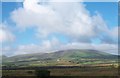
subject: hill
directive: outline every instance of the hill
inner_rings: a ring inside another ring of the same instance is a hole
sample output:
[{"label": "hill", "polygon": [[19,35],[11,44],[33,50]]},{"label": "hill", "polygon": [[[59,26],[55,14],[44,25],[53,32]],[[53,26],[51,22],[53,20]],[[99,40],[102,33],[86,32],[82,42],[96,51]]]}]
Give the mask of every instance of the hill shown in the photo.
[{"label": "hill", "polygon": [[31,54],[19,55],[10,57],[6,57],[6,55],[3,60],[3,66],[49,66],[64,65],[83,65],[92,64],[107,63],[116,63],[117,61],[117,56],[115,55],[110,54],[103,52],[102,52],[95,50],[88,50],[90,49],[84,50],[75,49],[72,49],[68,50],[63,50],[50,53],[39,53]]}]

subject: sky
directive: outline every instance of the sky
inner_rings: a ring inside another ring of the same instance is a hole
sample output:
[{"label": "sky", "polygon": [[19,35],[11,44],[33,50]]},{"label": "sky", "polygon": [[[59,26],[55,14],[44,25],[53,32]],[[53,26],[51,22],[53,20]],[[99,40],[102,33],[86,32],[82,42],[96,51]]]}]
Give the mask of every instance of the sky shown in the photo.
[{"label": "sky", "polygon": [[72,49],[93,49],[114,54],[118,54],[118,28],[119,30],[118,23],[118,3],[116,2],[83,2],[85,3],[79,2],[48,2],[52,0],[50,0],[47,2],[36,0],[26,0],[23,2],[2,2],[2,22],[0,22],[0,42],[2,45],[1,50],[3,55],[11,56],[16,55],[23,54],[38,53],[53,52],[57,50]]}]

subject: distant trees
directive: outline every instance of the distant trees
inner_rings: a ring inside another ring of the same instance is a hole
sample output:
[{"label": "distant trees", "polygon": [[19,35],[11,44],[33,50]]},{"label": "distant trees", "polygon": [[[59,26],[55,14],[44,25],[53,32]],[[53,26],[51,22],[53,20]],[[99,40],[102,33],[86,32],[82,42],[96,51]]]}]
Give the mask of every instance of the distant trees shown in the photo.
[{"label": "distant trees", "polygon": [[50,75],[50,71],[46,70],[35,70],[35,73],[38,78],[40,78],[49,77]]}]

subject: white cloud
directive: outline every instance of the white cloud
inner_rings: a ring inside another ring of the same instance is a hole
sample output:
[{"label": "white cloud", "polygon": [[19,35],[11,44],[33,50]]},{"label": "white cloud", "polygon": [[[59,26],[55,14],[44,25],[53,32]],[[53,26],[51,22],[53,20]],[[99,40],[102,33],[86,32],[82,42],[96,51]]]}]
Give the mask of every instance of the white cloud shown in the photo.
[{"label": "white cloud", "polygon": [[[33,44],[25,45],[20,45],[16,48],[8,47],[8,46],[3,48],[3,50],[2,48],[3,54],[8,54],[11,50],[12,54],[11,55],[27,54],[34,53],[49,53],[54,52],[60,50],[75,49],[88,49],[97,50],[102,52],[106,52],[112,54],[118,54],[118,45],[112,44],[101,44],[97,45],[99,44],[95,45],[97,44],[84,43],[74,42],[66,44],[59,44],[59,47],[58,45],[58,41],[55,45],[55,43],[51,43],[51,42],[47,40],[45,41],[40,45]],[[55,47],[56,46],[58,47]],[[10,54],[9,55],[10,57]]]},{"label": "white cloud", "polygon": [[15,48],[11,47],[7,47],[9,46],[3,48],[3,52],[6,52],[3,54],[6,54],[10,52],[12,52],[11,56],[12,55],[16,55],[23,54],[36,53],[47,53],[57,50],[60,45],[61,45],[59,41],[60,40],[58,40],[55,38],[54,38],[50,40],[44,40],[41,44],[35,45],[37,44],[31,44],[23,45],[19,45]]},{"label": "white cloud", "polygon": [[[70,49],[74,48],[83,49],[94,49],[102,51],[105,50],[107,51],[112,48],[116,48],[118,46],[115,44],[108,44],[114,42],[114,40],[119,36],[115,33],[119,32],[115,30],[119,29],[117,27],[111,30],[108,27],[106,23],[102,17],[100,13],[96,13],[95,15],[91,15],[83,3],[71,2],[49,2],[50,0],[47,2],[45,2],[42,0],[43,2],[39,2],[39,0],[25,0],[23,4],[23,7],[21,7],[15,10],[11,13],[11,17],[12,21],[14,21],[19,29],[35,28],[37,33],[35,33],[43,42],[39,45],[32,44],[30,45],[21,45],[17,47],[14,53],[17,54],[33,53],[38,52],[49,52],[54,50],[65,49]],[[72,43],[63,44],[55,37],[54,36],[51,40],[47,39],[50,34],[55,34],[53,33],[58,33],[63,34],[68,37],[69,37],[71,41],[70,42]],[[104,43],[102,44],[90,44],[92,38],[99,38]],[[118,51],[113,51],[110,53],[115,53]],[[89,43],[85,43],[88,42],[90,42]]]},{"label": "white cloud", "polygon": [[115,27],[111,30],[109,30],[109,35],[112,36],[112,37],[117,39],[119,35],[118,32],[118,31],[120,28],[120,27],[117,26]]},{"label": "white cloud", "polygon": [[93,16],[92,17],[87,9],[86,11],[85,5],[83,3],[79,3],[75,2],[74,3],[68,2],[49,2],[49,1],[45,3],[46,2],[39,2],[39,0],[35,0],[29,1],[30,0],[25,0],[23,4],[24,5],[23,8],[19,8],[19,9],[13,11],[11,15],[12,20],[16,23],[18,27],[25,29],[31,27],[35,27],[37,32],[38,32],[37,35],[38,36],[41,38],[45,38],[48,37],[49,34],[56,33],[61,33],[67,35],[71,38],[78,40],[82,42],[84,41],[86,42],[90,42],[91,38],[95,37],[99,37],[98,34],[99,36],[101,32],[106,33],[107,33],[109,29],[108,28],[104,20],[99,13],[95,13],[97,14]]},{"label": "white cloud", "polygon": [[13,41],[15,38],[15,37],[12,33],[7,27],[8,26],[3,25],[5,24],[0,24],[0,43],[5,42]]},{"label": "white cloud", "polygon": [[116,26],[113,28],[108,30],[107,33],[108,34],[103,34],[103,36],[101,38],[102,42],[107,43],[114,44],[118,44],[118,38],[119,36],[118,31],[120,28],[117,26]]}]

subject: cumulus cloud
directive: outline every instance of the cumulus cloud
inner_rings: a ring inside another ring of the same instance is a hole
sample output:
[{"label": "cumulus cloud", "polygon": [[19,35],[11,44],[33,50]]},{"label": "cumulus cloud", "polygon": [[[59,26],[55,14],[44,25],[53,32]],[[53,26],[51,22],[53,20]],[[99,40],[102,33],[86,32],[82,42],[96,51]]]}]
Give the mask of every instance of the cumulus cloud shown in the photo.
[{"label": "cumulus cloud", "polygon": [[117,44],[118,42],[118,38],[119,36],[118,31],[120,28],[117,26],[113,28],[108,30],[107,33],[108,34],[103,34],[103,37],[102,35],[101,39],[104,43]]},{"label": "cumulus cloud", "polygon": [[[76,49],[89,49],[98,50],[99,51],[108,53],[113,54],[118,54],[118,46],[114,44],[99,44],[95,45],[97,44],[83,43],[75,42],[69,43],[65,45],[63,44],[59,44],[59,47],[50,47],[54,45],[53,44],[57,46],[58,42],[57,44],[53,43],[50,42],[50,41],[46,41],[44,42],[40,45],[33,44],[25,45],[19,45],[18,47],[14,48],[13,48],[9,46],[4,47],[2,50],[4,53],[4,54],[8,54],[10,55],[8,56],[15,55],[23,54],[38,53],[49,53],[54,52],[60,50]],[[10,51],[11,51],[13,53],[9,54]]]},{"label": "cumulus cloud", "polygon": [[8,29],[6,25],[2,24],[0,24],[0,43],[5,42],[13,41],[15,38],[15,37],[12,32]]},{"label": "cumulus cloud", "polygon": [[101,32],[106,33],[108,33],[108,29],[109,30],[104,20],[99,13],[94,14],[96,15],[91,16],[88,10],[86,9],[84,4],[83,3],[79,3],[75,2],[74,3],[70,2],[58,2],[60,3],[54,2],[49,2],[50,0],[47,2],[40,2],[39,0],[35,0],[29,1],[30,0],[25,0],[23,4],[23,8],[19,8],[19,9],[13,11],[11,15],[12,20],[16,23],[17,26],[23,29],[26,29],[30,27],[35,27],[37,32],[38,32],[37,35],[38,36],[41,38],[45,38],[49,35],[53,33],[61,33],[66,35],[70,37],[71,38],[76,39],[82,42],[90,42],[90,40],[94,37],[99,37],[98,35],[102,34],[101,33]]},{"label": "cumulus cloud", "polygon": [[[20,45],[15,49],[13,53],[18,54],[32,53],[41,52],[48,52],[63,49],[72,49],[76,48],[81,49],[94,49],[102,51],[106,49],[107,49],[106,52],[109,49],[114,48],[117,50],[117,45],[115,44],[109,44],[112,43],[116,43],[116,40],[118,36],[117,32],[118,27],[114,27],[116,28],[110,30],[107,25],[103,18],[102,18],[101,14],[97,12],[95,15],[91,15],[89,11],[86,8],[84,3],[72,2],[54,2],[54,0],[49,0],[46,2],[38,0],[25,0],[23,3],[23,7],[21,7],[15,10],[11,13],[11,18],[13,22],[15,22],[18,28],[21,29],[27,30],[29,28],[35,28],[35,29],[37,33],[35,33],[42,41],[43,42],[39,45],[34,44],[24,45]],[[62,34],[70,38],[70,43],[64,44],[61,43],[57,37],[53,36],[53,37],[50,41],[48,38],[51,34],[55,34],[53,33]],[[101,40],[102,44],[91,44],[91,39],[95,39],[93,38],[97,38]],[[117,51],[113,51],[113,53],[116,53]]]},{"label": "cumulus cloud", "polygon": [[118,38],[119,37],[118,30],[120,30],[120,27],[117,26],[115,27],[111,30],[109,30],[109,34],[114,38]]},{"label": "cumulus cloud", "polygon": [[[44,40],[41,44],[35,45],[37,44],[31,44],[23,45],[19,45],[13,48],[12,46],[6,46],[1,49],[1,52],[2,50],[3,54],[16,55],[22,54],[35,53],[47,53],[57,50],[60,46],[61,45],[62,45],[57,38],[53,38],[50,40]],[[10,53],[12,54],[9,54]]]}]

